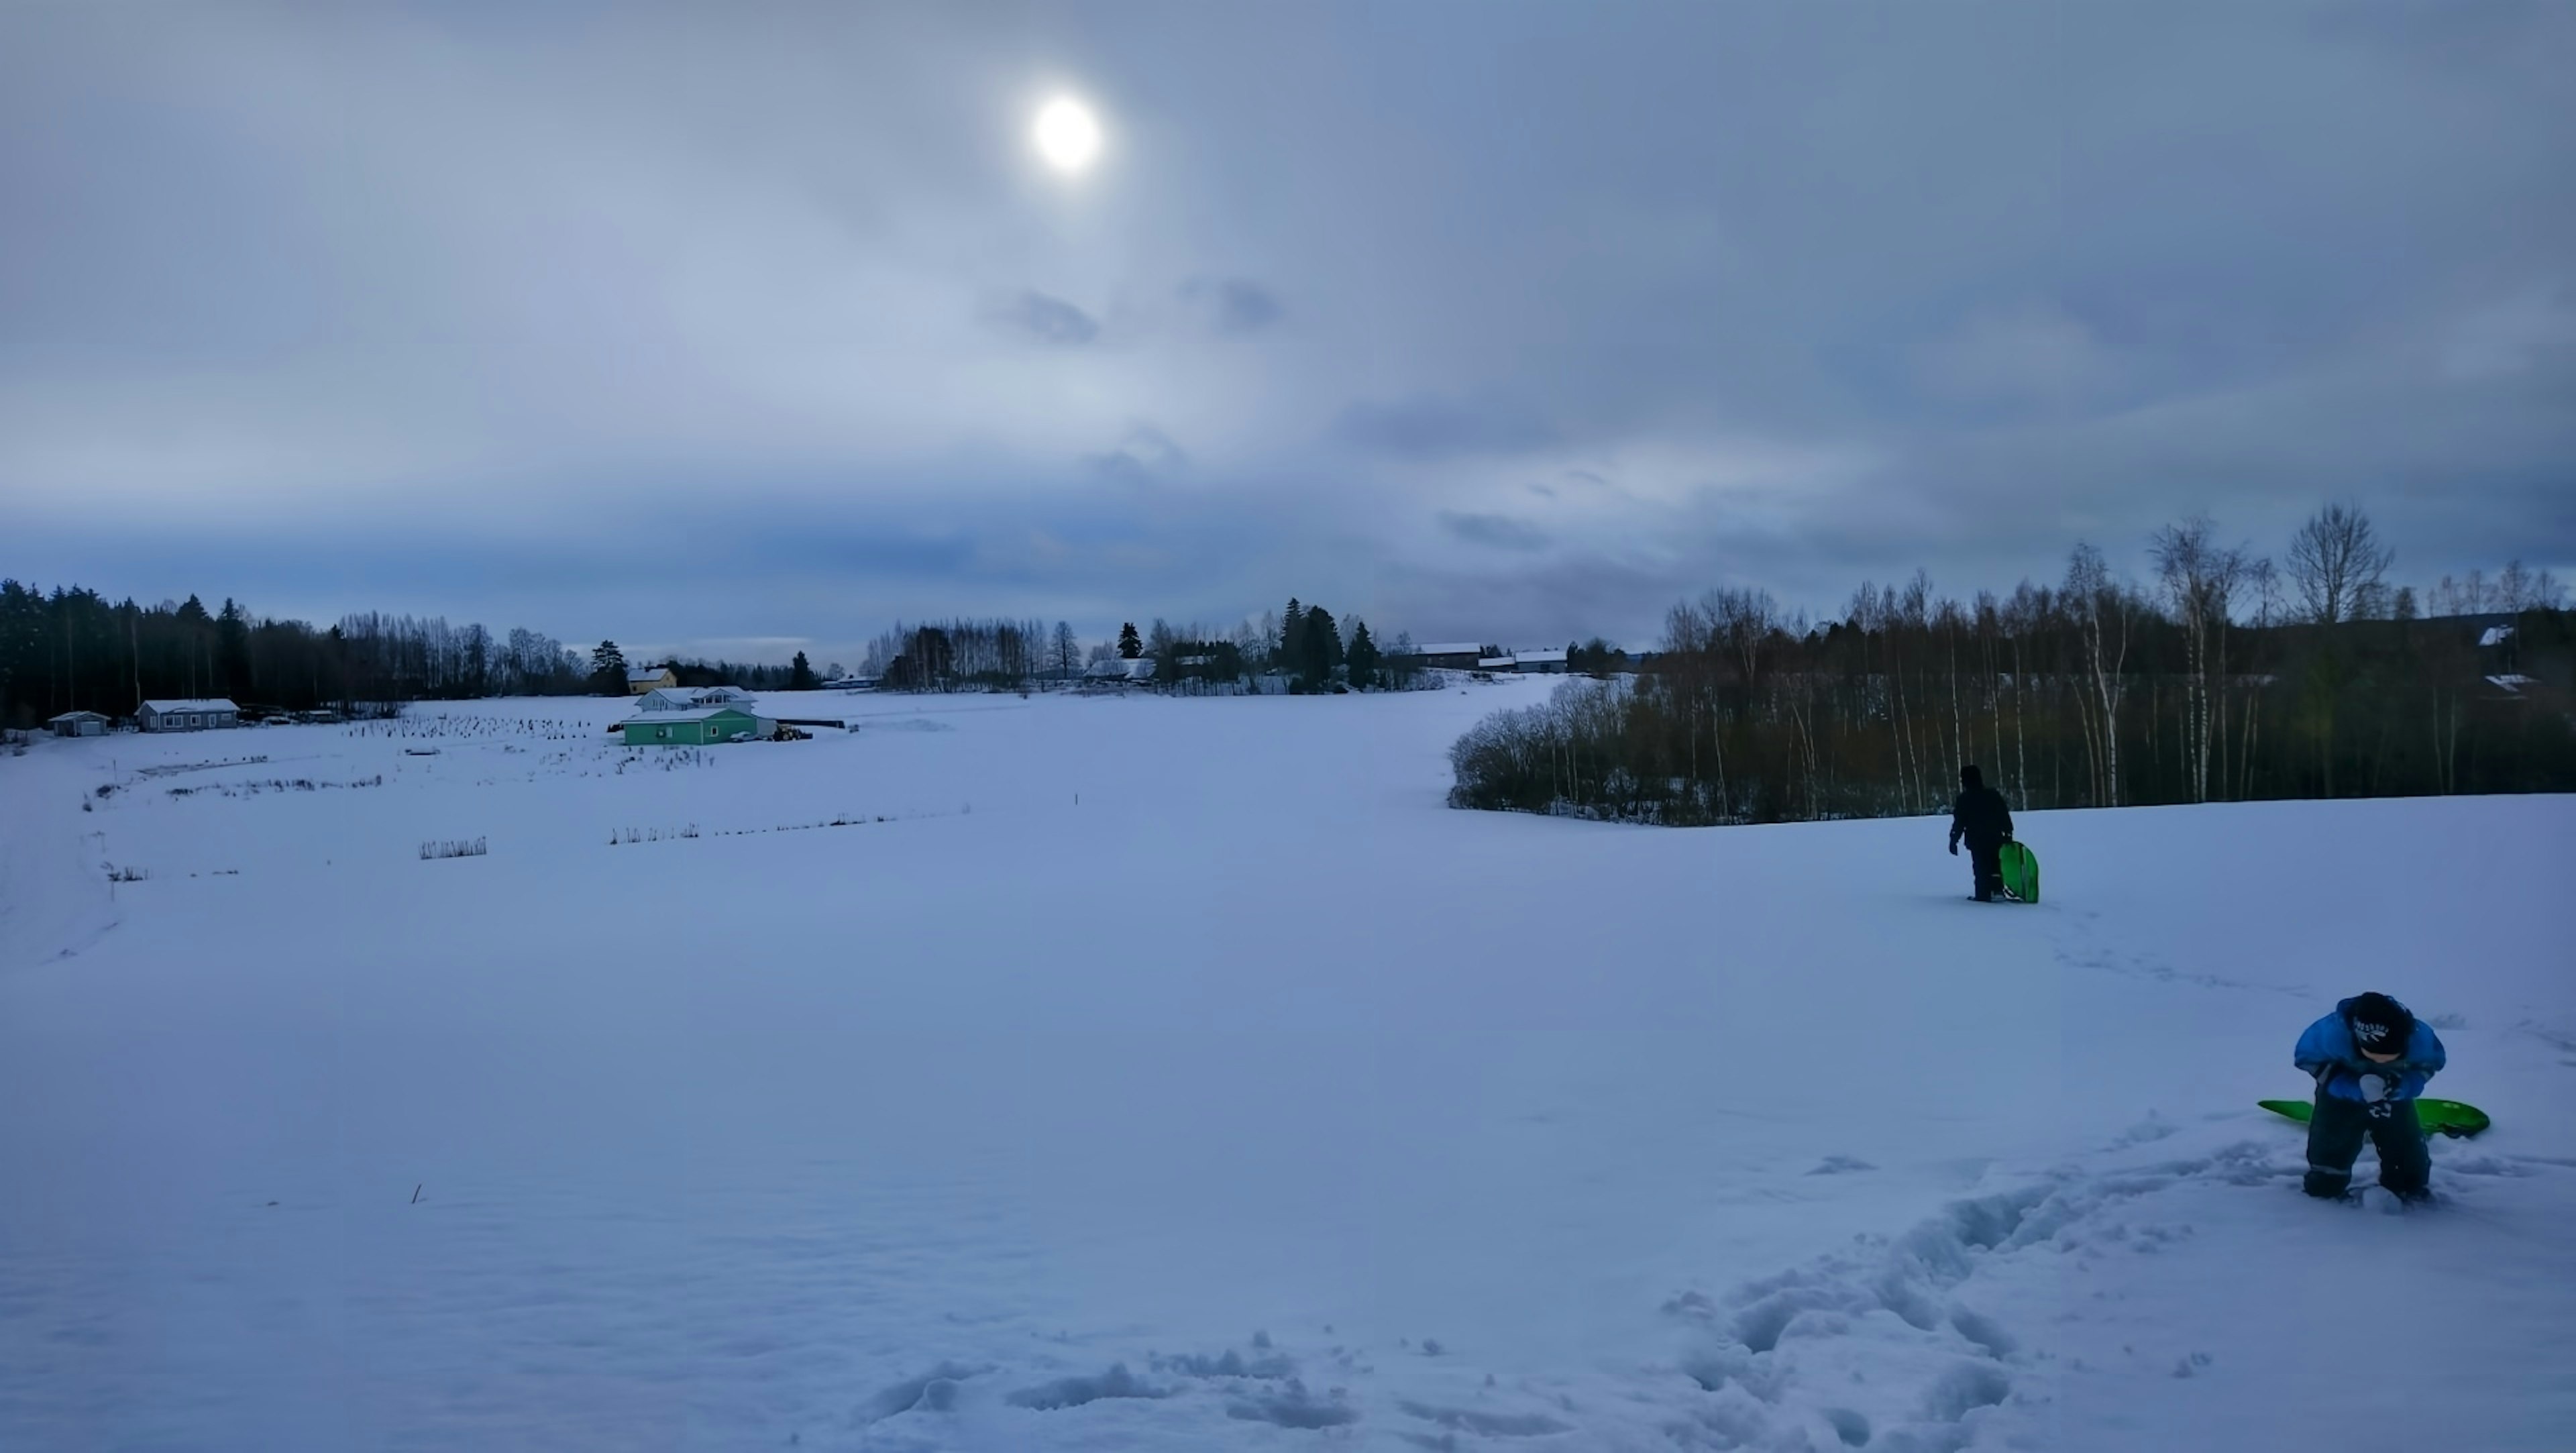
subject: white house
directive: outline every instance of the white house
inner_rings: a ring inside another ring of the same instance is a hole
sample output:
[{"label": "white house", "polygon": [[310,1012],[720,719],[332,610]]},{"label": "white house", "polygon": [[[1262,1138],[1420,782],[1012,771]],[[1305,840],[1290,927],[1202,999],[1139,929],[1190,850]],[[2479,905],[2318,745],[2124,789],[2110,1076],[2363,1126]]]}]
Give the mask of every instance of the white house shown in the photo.
[{"label": "white house", "polygon": [[61,714],[49,720],[48,726],[57,736],[68,737],[98,736],[106,734],[113,726],[110,718],[92,711],[78,710]]},{"label": "white house", "polygon": [[1130,658],[1113,658],[1092,663],[1085,668],[1082,678],[1087,682],[1110,684],[1142,684],[1153,680],[1157,663],[1153,657]]},{"label": "white house", "polygon": [[136,715],[140,729],[149,732],[180,731],[238,727],[240,708],[230,698],[146,700]]},{"label": "white house", "polygon": [[646,713],[691,711],[722,705],[749,706],[755,700],[750,694],[732,686],[701,688],[666,686],[651,689],[636,700],[635,710]]},{"label": "white house", "polygon": [[1564,674],[1568,669],[1567,652],[1562,648],[1519,650],[1512,653],[1509,669],[1522,673]]}]

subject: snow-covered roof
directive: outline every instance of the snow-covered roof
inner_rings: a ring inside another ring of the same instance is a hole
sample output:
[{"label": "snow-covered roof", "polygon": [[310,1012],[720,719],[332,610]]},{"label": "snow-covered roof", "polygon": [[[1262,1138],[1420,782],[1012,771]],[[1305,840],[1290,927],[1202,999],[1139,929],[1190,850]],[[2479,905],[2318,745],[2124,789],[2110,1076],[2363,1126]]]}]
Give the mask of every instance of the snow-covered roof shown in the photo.
[{"label": "snow-covered roof", "polygon": [[1442,643],[1420,644],[1415,647],[1415,653],[1425,656],[1456,655],[1481,656],[1484,649],[1482,643],[1469,642],[1465,643]]},{"label": "snow-covered roof", "polygon": [[1519,650],[1513,651],[1511,659],[1518,663],[1537,664],[1565,663],[1568,654],[1562,647],[1553,649]]},{"label": "snow-covered roof", "polygon": [[669,668],[661,666],[651,667],[629,667],[627,673],[627,680],[631,683],[657,680],[669,673]]},{"label": "snow-covered roof", "polygon": [[143,707],[158,714],[183,713],[238,712],[239,708],[232,700],[223,698],[206,699],[156,699],[144,701]]},{"label": "snow-covered roof", "polygon": [[636,698],[636,710],[644,712],[665,713],[687,710],[700,704],[688,690],[674,687],[658,687]]},{"label": "snow-covered roof", "polygon": [[719,685],[698,690],[693,693],[695,700],[703,704],[730,702],[749,702],[753,699],[749,692],[730,685]]},{"label": "snow-covered roof", "polygon": [[2487,628],[2481,635],[2478,642],[2479,647],[2493,647],[2501,645],[2515,633],[2515,627],[2511,625],[2495,625]]},{"label": "snow-covered roof", "polygon": [[49,724],[95,719],[103,721],[110,719],[99,713],[83,709],[66,712],[49,719]]},{"label": "snow-covered roof", "polygon": [[618,723],[619,727],[634,725],[655,725],[689,721],[705,721],[720,715],[732,715],[755,719],[753,714],[738,706],[722,705],[679,710],[648,712]]}]

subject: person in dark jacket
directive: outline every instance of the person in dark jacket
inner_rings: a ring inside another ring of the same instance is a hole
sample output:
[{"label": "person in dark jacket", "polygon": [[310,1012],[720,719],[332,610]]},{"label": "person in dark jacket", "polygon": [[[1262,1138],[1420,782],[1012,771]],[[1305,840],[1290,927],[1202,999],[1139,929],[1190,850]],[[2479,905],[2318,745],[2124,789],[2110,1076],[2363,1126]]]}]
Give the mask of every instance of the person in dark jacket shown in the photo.
[{"label": "person in dark jacket", "polygon": [[2009,811],[2001,794],[1983,784],[1980,768],[1970,763],[1960,768],[1961,790],[1956,799],[1949,839],[1949,853],[1956,856],[1963,837],[1969,846],[1974,878],[1974,896],[1977,901],[1993,901],[2002,887],[1999,857],[2000,845],[2012,838],[2013,828]]},{"label": "person in dark jacket", "polygon": [[2404,1201],[2429,1199],[2429,1152],[2413,1106],[2432,1075],[2446,1066],[2446,1053],[2432,1027],[2415,1019],[2405,1005],[2374,991],[2343,1000],[2302,1034],[2294,1050],[2294,1064],[2314,1077],[2317,1086],[2303,1187],[2310,1196],[2339,1199],[2348,1193],[2353,1166],[2365,1137],[2376,1145],[2380,1163],[2380,1183]]}]

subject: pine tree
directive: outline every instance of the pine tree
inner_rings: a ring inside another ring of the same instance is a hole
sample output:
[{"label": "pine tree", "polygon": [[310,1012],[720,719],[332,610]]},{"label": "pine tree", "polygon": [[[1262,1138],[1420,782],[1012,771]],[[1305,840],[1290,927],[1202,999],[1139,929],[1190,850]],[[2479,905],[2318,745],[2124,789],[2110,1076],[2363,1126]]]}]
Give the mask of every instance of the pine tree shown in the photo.
[{"label": "pine tree", "polygon": [[1354,618],[1347,654],[1348,676],[1353,687],[1362,688],[1377,684],[1377,675],[1381,659],[1379,651],[1364,622]]},{"label": "pine tree", "polygon": [[788,689],[796,691],[807,691],[815,689],[819,683],[804,652],[800,650],[794,654],[789,677]]},{"label": "pine tree", "polygon": [[1123,623],[1118,642],[1118,654],[1120,658],[1131,660],[1139,658],[1143,653],[1143,646],[1136,627],[1132,622]]},{"label": "pine tree", "polygon": [[1303,612],[1302,649],[1299,660],[1299,668],[1310,691],[1328,685],[1344,653],[1334,618],[1320,605],[1307,607]]},{"label": "pine tree", "polygon": [[1280,622],[1275,666],[1292,674],[1301,672],[1305,653],[1304,610],[1297,598],[1291,597]]},{"label": "pine tree", "polygon": [[625,694],[627,665],[622,652],[613,640],[604,640],[592,653],[592,688],[600,694]]}]

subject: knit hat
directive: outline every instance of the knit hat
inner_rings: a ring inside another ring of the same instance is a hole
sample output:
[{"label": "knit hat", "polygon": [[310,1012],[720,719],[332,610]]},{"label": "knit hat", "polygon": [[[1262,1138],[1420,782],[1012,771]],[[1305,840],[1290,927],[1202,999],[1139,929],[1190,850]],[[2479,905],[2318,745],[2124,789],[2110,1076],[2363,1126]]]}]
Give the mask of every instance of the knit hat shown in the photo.
[{"label": "knit hat", "polygon": [[2412,1014],[2403,1004],[2384,994],[2370,991],[2349,1001],[2344,1016],[2356,1047],[2367,1052],[2387,1054],[2402,1054],[2410,1040],[2414,1022]]},{"label": "knit hat", "polygon": [[1967,764],[1960,767],[1960,779],[1964,787],[1976,788],[1983,786],[1981,770],[1977,765]]}]

